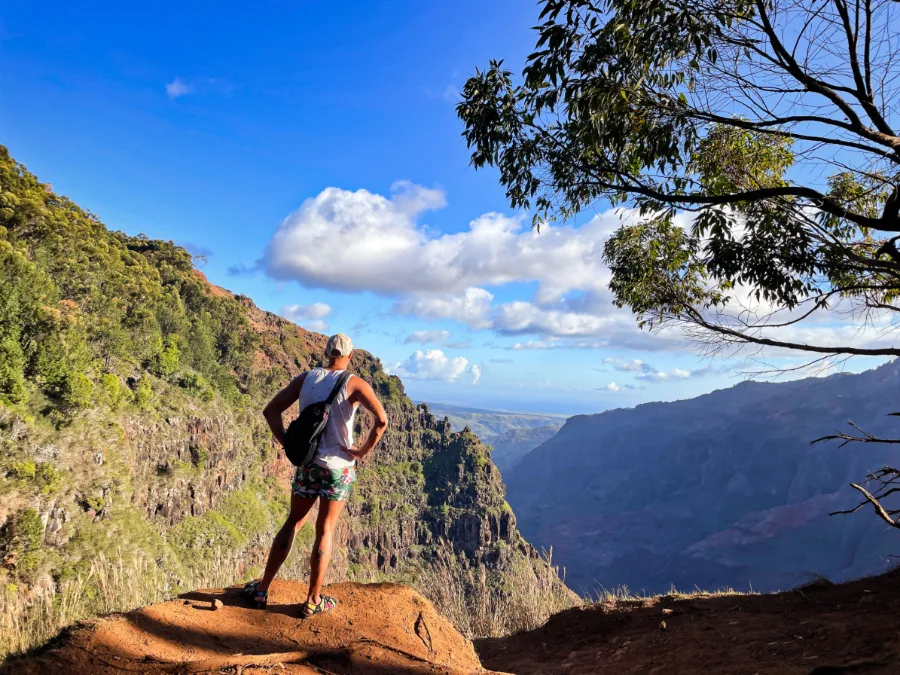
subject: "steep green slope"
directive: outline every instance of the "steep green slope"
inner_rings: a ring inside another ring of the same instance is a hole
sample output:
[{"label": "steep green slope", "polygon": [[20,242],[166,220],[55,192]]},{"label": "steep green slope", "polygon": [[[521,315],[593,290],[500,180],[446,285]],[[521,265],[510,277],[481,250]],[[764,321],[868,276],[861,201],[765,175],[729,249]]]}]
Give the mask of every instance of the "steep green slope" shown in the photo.
[{"label": "steep green slope", "polygon": [[[175,244],[108,231],[99,220],[41,183],[0,149],[0,557],[0,580],[15,597],[57,592],[67,580],[81,579],[90,587],[89,569],[98,559],[145,560],[174,585],[225,560],[235,566],[234,579],[253,575],[263,562],[270,536],[286,513],[288,484],[292,468],[272,442],[260,412],[266,400],[295,374],[319,363],[325,340],[255,306],[251,301],[209,284],[193,267],[191,256]],[[406,396],[399,378],[385,374],[378,359],[360,349],[350,367],[374,386],[387,407],[391,426],[376,454],[361,466],[359,483],[340,530],[332,578],[419,580],[440,556],[463,568],[483,568],[496,585],[542,565],[518,533],[500,478],[487,450],[472,433],[458,434]],[[300,555],[288,572],[303,573]],[[299,537],[308,544],[308,528]]]}]

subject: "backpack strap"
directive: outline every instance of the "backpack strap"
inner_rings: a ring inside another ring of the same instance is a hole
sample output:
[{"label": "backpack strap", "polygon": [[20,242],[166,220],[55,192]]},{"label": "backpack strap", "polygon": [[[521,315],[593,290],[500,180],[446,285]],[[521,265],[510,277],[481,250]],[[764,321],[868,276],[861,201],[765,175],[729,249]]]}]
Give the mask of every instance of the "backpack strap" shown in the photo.
[{"label": "backpack strap", "polygon": [[351,373],[345,370],[340,375],[336,384],[325,402],[327,406],[331,406],[339,393],[351,376]]}]

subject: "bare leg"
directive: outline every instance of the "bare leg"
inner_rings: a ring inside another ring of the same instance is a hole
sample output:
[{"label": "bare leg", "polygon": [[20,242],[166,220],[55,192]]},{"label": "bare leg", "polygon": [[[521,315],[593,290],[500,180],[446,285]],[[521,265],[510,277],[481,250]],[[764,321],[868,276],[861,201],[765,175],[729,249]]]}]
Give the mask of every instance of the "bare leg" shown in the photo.
[{"label": "bare leg", "polygon": [[334,531],[340,515],[345,507],[346,502],[329,500],[321,497],[316,527],[316,537],[311,556],[311,570],[309,590],[307,601],[317,604],[321,601],[320,592],[331,557]]},{"label": "bare leg", "polygon": [[258,586],[259,591],[268,591],[270,585],[290,553],[296,532],[302,527],[310,511],[316,502],[316,498],[308,498],[292,495],[290,513],[284,524],[274,538],[263,577]]}]

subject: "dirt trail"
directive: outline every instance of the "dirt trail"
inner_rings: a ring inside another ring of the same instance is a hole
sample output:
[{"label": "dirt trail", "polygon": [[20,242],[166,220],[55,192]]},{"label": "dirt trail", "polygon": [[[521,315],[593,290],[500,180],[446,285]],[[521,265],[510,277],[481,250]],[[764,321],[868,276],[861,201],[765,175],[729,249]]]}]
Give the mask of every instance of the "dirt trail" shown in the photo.
[{"label": "dirt trail", "polygon": [[485,639],[475,644],[484,666],[514,673],[550,675],[563,674],[619,675],[629,673],[672,675],[719,674],[777,675],[900,674],[900,572],[836,586],[826,584],[773,595],[672,598],[665,597],[569,610],[554,616],[541,628],[504,639]]},{"label": "dirt trail", "polygon": [[[460,675],[483,672],[472,645],[420,595],[408,587],[391,584],[335,584],[326,590],[340,602],[336,611],[305,620],[299,618],[299,603],[305,599],[306,585],[278,581],[272,587],[268,612],[250,608],[241,600],[239,587],[196,592],[125,614],[112,615],[69,630],[39,654],[10,661],[0,669],[1,675],[34,675],[59,672],[74,675],[108,675],[125,672],[153,674],[180,673],[240,673],[250,675],[262,673],[400,675]],[[221,599],[223,607],[213,610],[211,602]]]}]

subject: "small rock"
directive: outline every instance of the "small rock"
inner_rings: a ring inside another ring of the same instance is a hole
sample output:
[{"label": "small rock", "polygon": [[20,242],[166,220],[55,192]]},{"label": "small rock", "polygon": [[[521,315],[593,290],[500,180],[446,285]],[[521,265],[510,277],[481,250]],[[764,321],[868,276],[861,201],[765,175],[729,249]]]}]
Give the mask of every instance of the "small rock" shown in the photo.
[{"label": "small rock", "polygon": [[664,620],[660,622],[659,626],[660,630],[666,630],[667,628],[667,624]]},{"label": "small rock", "polygon": [[216,599],[212,601],[211,606],[213,610],[218,610],[222,608],[224,606],[221,600],[217,599]]},{"label": "small rock", "polygon": [[183,600],[183,604],[186,605],[186,606],[191,604],[189,600]]},{"label": "small rock", "polygon": [[670,609],[663,609],[662,612],[662,614],[668,616],[674,614],[674,610]]}]

